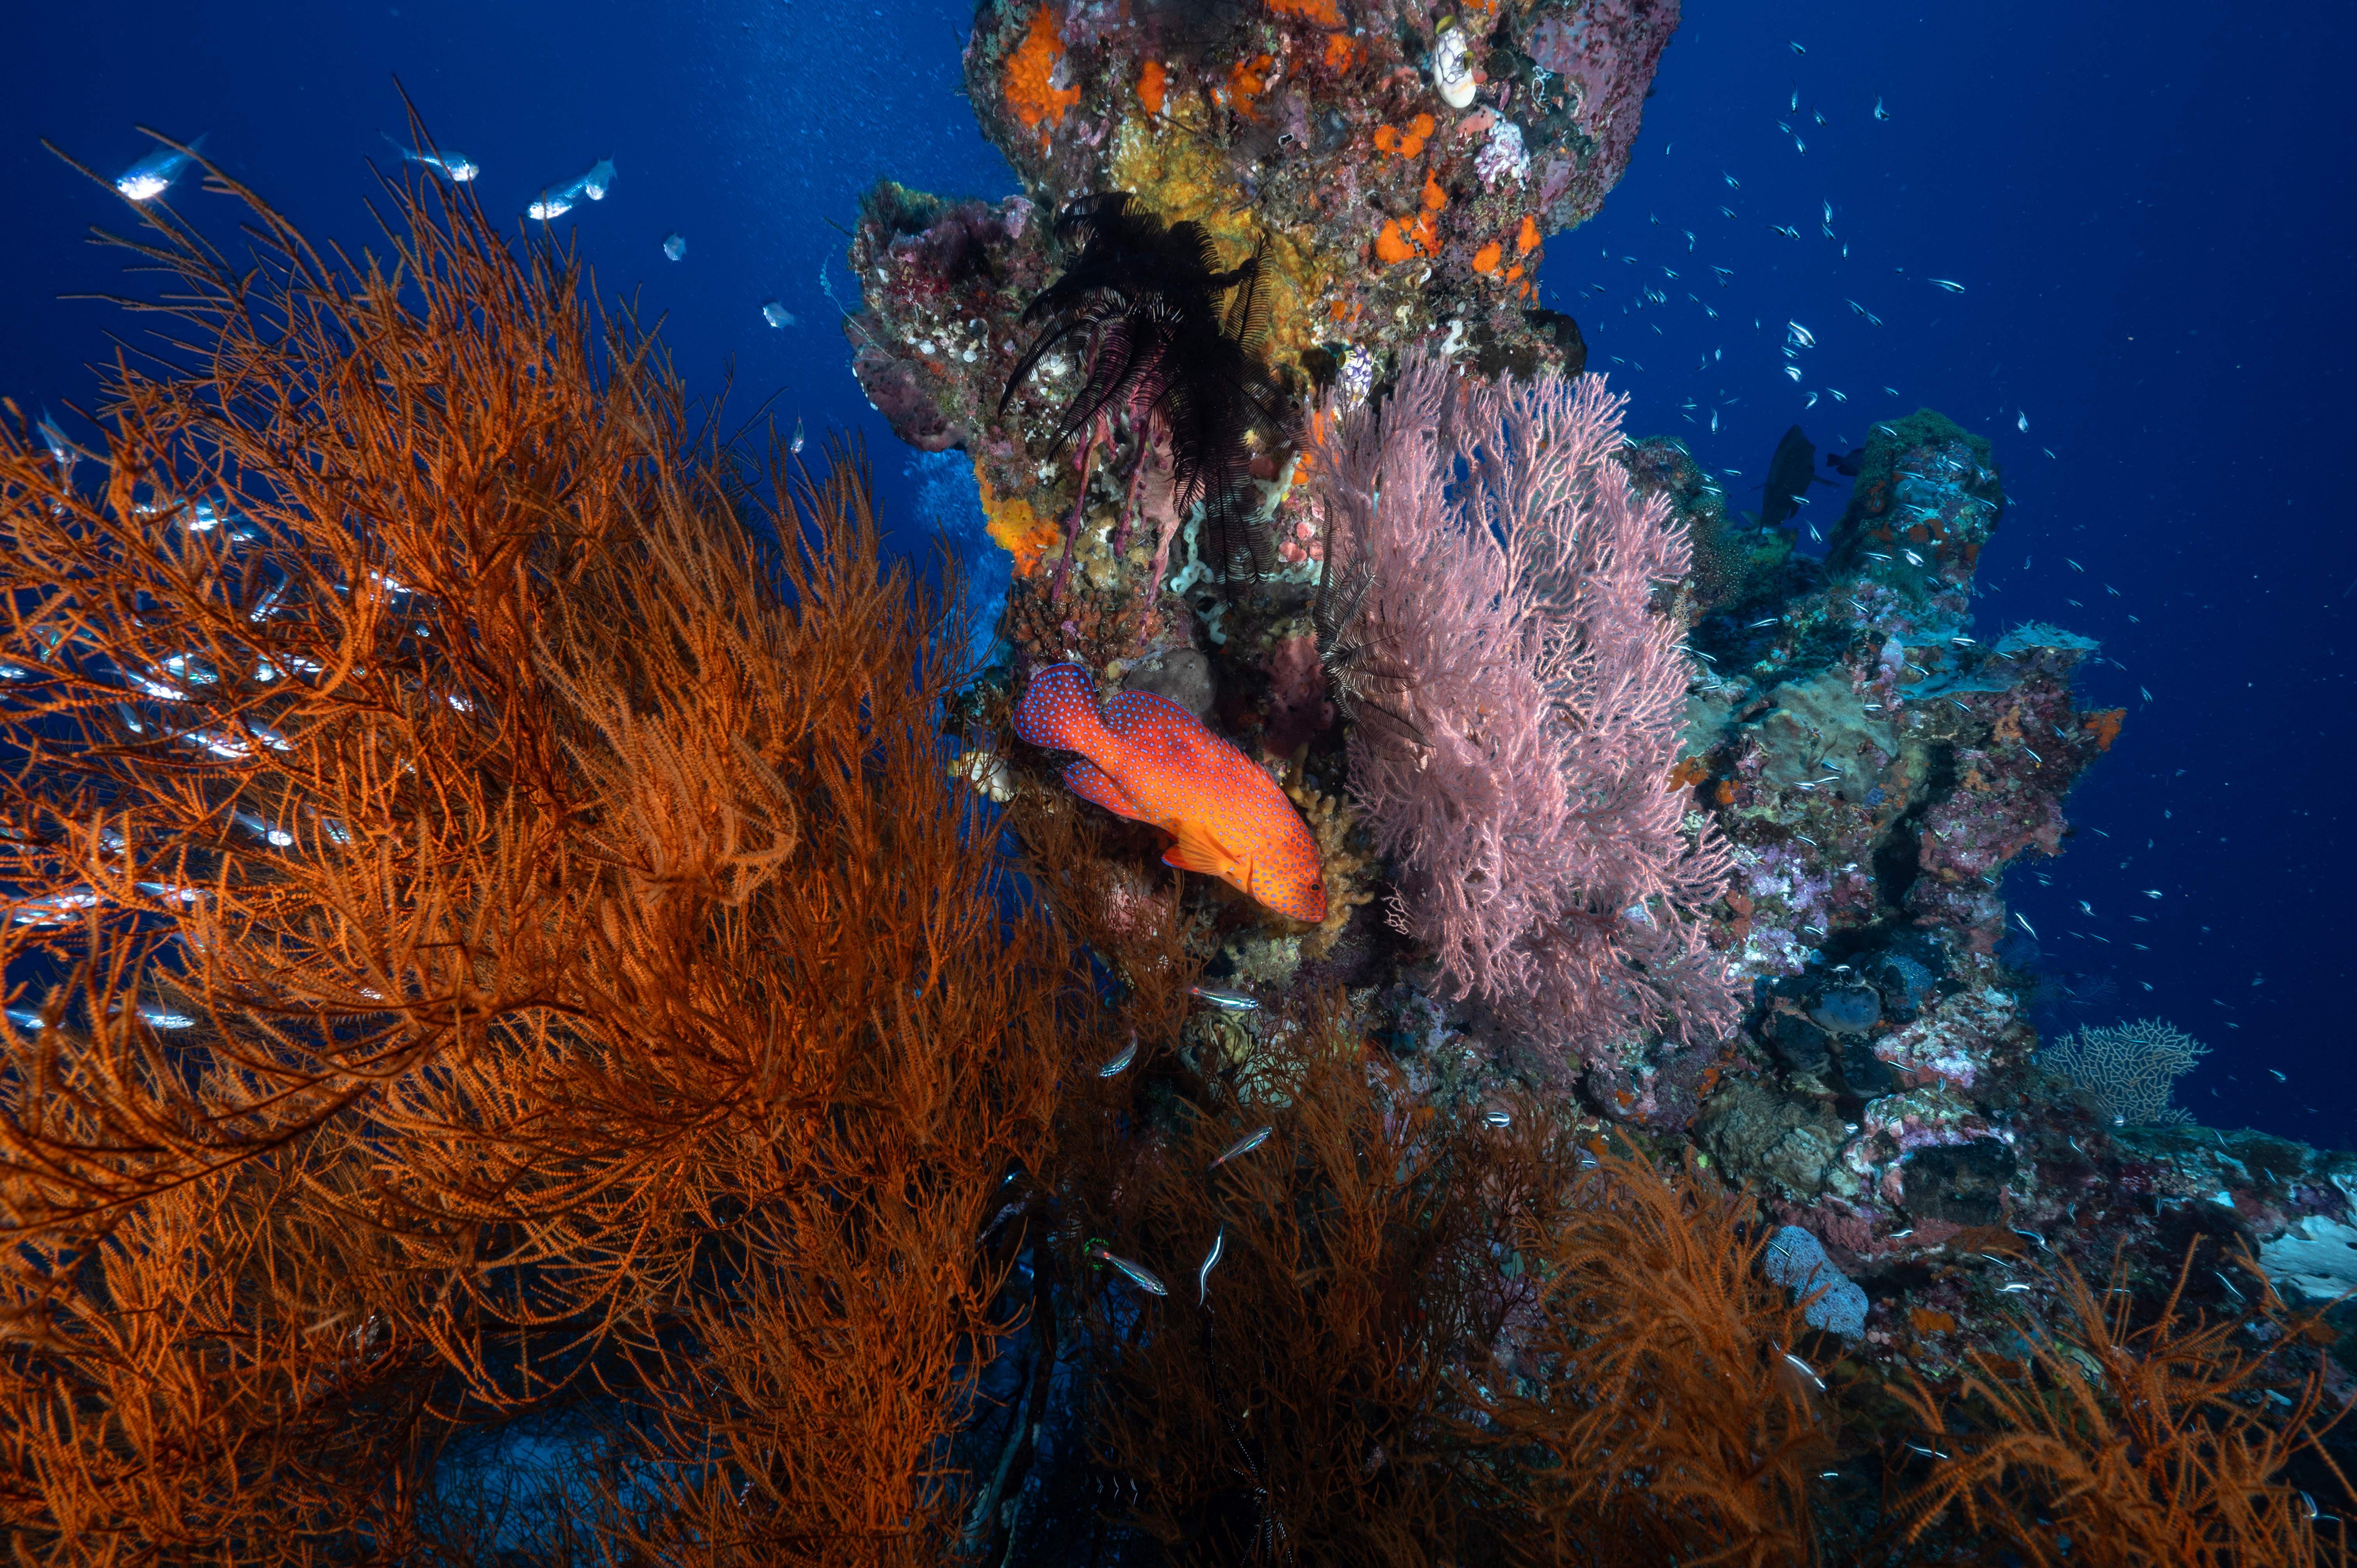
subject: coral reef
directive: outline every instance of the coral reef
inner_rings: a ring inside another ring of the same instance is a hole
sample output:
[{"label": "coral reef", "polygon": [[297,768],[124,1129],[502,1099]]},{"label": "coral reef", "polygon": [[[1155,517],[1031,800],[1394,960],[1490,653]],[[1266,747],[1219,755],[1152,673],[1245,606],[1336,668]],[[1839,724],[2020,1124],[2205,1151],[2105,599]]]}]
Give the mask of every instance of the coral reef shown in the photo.
[{"label": "coral reef", "polygon": [[[689,435],[683,394],[626,328],[601,344],[581,277],[544,249],[513,255],[464,193],[404,191],[398,258],[347,277],[258,209],[259,284],[156,210],[210,372],[118,371],[109,450],[77,471],[19,431],[0,438],[1,693],[22,768],[2,788],[0,1216],[16,1240],[0,1304],[12,1543],[24,1558],[861,1563],[2344,1563],[2357,1156],[2163,1118],[2179,1038],[2039,1047],[2037,938],[2004,900],[2007,870],[2070,847],[2069,790],[2125,732],[2072,690],[2098,646],[2056,627],[1975,628],[1975,571],[2007,506],[1996,451],[1929,409],[1875,427],[1823,561],[1719,493],[1674,441],[1628,441],[1568,320],[1530,307],[1540,247],[1618,178],[1674,6],[1639,0],[1508,0],[1437,17],[1340,0],[1039,0],[980,9],[965,60],[971,99],[1029,194],[952,202],[879,184],[854,233],[853,372],[918,459],[930,515],[1006,565],[942,596],[881,560],[861,464],[845,450],[756,517],[737,456]],[[1203,806],[1202,754],[1294,851],[1295,898],[1262,898],[1258,851],[1168,856],[1195,815],[1133,813],[1046,749],[1110,697],[1130,765]],[[1174,387],[1236,400],[1189,450]],[[539,1496],[507,1489],[530,1452],[559,1454]]]},{"label": "coral reef", "polygon": [[[1974,574],[2007,504],[1996,451],[1931,409],[1875,426],[1824,559],[1802,552],[1789,499],[1751,518],[1666,437],[1588,451],[1533,411],[1584,370],[1577,323],[1536,308],[1530,281],[1548,237],[1593,211],[1623,167],[1674,7],[1619,0],[1490,5],[1437,20],[1318,0],[1265,4],[985,6],[965,56],[969,95],[1029,197],[954,220],[945,203],[866,225],[854,247],[866,308],[850,322],[872,399],[920,442],[955,428],[1017,566],[1006,614],[1009,688],[1044,663],[1081,662],[1101,687],[1165,691],[1272,768],[1314,827],[1328,873],[1329,919],[1307,938],[1204,889],[1146,872],[1159,843],[1107,825],[1098,869],[1036,868],[1156,916],[1084,938],[1114,974],[1189,964],[1263,1005],[1167,1010],[1171,1070],[1256,1106],[1298,1106],[1299,997],[1336,983],[1422,1110],[1694,1159],[1752,1192],[1803,1279],[1840,1286],[1813,1307],[1837,1404],[1892,1427],[1907,1378],[1949,1379],[2019,1334],[2069,1329],[2065,1303],[2022,1288],[2024,1268],[2120,1255],[2140,1315],[2243,1306],[2219,1271],[2238,1241],[2284,1281],[2336,1278],[2325,1249],[2353,1217],[2338,1158],[2226,1133],[2173,1142],[2038,1049],[2038,944],[2004,900],[2007,869],[2068,849],[2070,789],[2123,735],[2121,711],[2081,708],[2072,679],[2101,649],[2056,627],[1975,628]],[[1200,224],[1213,274],[1251,267],[1266,308],[1265,365],[1288,406],[1237,446],[1236,499],[1275,552],[1248,575],[1203,515],[1174,502],[1170,444],[1144,418],[1105,420],[1096,468],[1049,458],[1097,362],[1053,349],[1010,398],[1019,314],[1085,257],[1029,217],[1117,191],[1164,222]],[[1578,503],[1629,559],[1558,555],[1512,480],[1579,461]],[[989,265],[958,352],[938,352],[942,262],[978,224]],[[972,743],[1004,761],[1019,817],[1039,809],[1053,776],[985,716]],[[1422,494],[1415,453],[1472,453],[1462,521]],[[1549,650],[1578,650],[1581,679],[1501,684],[1501,648],[1541,671]],[[2315,1337],[2284,1351],[2337,1398],[2351,1377]],[[1137,1123],[1154,1140],[1184,1129],[1152,1100]],[[2190,1245],[2203,1265],[2174,1297],[2166,1278]],[[1604,620],[1548,596],[1567,591],[1617,606]],[[1480,681],[1452,676],[1449,649],[1480,654]],[[1363,502],[1382,470],[1388,540]],[[1243,1472],[1274,1497],[1261,1448]],[[913,384],[931,412],[889,401]]]}]

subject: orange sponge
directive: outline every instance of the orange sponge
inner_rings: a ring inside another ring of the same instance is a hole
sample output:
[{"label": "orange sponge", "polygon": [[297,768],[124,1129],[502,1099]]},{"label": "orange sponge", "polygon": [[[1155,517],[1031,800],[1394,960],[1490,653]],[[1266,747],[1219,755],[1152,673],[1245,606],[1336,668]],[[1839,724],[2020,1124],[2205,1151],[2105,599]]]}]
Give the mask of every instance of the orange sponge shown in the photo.
[{"label": "orange sponge", "polygon": [[1025,41],[1006,59],[1003,84],[1006,104],[1027,128],[1037,129],[1043,120],[1057,125],[1082,95],[1077,86],[1058,90],[1051,85],[1052,71],[1064,48],[1052,6],[1043,4],[1034,11]]}]

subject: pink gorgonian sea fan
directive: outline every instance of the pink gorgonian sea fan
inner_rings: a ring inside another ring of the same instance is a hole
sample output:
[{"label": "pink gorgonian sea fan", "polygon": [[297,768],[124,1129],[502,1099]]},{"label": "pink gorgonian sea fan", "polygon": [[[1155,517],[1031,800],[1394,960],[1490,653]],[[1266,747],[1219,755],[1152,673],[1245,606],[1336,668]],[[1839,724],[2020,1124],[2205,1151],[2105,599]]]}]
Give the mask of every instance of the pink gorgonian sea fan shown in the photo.
[{"label": "pink gorgonian sea fan", "polygon": [[1311,483],[1330,542],[1320,603],[1349,606],[1348,623],[1322,626],[1339,689],[1356,716],[1349,746],[1352,791],[1381,851],[1397,869],[1392,923],[1435,951],[1456,994],[1486,1001],[1553,1065],[1573,1069],[1628,1036],[1660,1029],[1693,1041],[1714,1040],[1734,1026],[1740,1000],[1725,959],[1706,943],[1697,913],[1730,879],[1727,849],[1705,820],[1689,824],[1670,785],[1691,667],[1675,621],[1652,608],[1657,587],[1687,573],[1690,542],[1661,496],[1640,500],[1615,456],[1626,398],[1607,394],[1599,377],[1490,382],[1461,376],[1436,353],[1411,352],[1389,398],[1341,418],[1318,450]]}]

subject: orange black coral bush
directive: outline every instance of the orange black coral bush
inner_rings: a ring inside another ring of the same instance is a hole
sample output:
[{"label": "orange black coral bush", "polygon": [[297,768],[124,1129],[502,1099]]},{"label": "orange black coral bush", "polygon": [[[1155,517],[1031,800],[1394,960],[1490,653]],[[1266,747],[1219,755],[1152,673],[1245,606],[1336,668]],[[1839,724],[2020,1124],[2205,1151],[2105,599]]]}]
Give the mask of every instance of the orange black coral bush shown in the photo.
[{"label": "orange black coral bush", "polygon": [[2345,1524],[2321,1511],[2286,1475],[2295,1459],[2313,1466],[2330,1503],[2347,1498],[2350,1486],[2323,1441],[2340,1415],[2326,1413],[2321,1367],[2289,1376],[2279,1364],[2281,1350],[2302,1343],[2320,1316],[2289,1313],[2246,1252],[2240,1262],[2262,1297],[2250,1316],[2204,1320],[2183,1308],[2195,1253],[2190,1244],[2172,1287],[2153,1319],[2138,1326],[2126,1269],[2116,1262],[2103,1296],[2066,1261],[2053,1281],[2069,1319],[2061,1332],[2022,1336],[2019,1359],[1976,1351],[1953,1390],[1934,1390],[1919,1380],[1903,1394],[1926,1431],[1941,1434],[1930,1477],[1900,1501],[1910,1544],[1955,1522],[1974,1536],[1999,1541],[2032,1568],[2141,1568],[2147,1564],[2211,1568],[2265,1563],[2291,1568],[2348,1561]]},{"label": "orange black coral bush", "polygon": [[0,1213],[12,1232],[0,1369],[0,1509],[20,1552],[86,1561],[269,1561],[427,1552],[419,1521],[465,1513],[434,1493],[434,1454],[453,1436],[606,1391],[627,1477],[579,1522],[609,1549],[700,1562],[755,1550],[767,1561],[925,1561],[952,1504],[930,1465],[996,1288],[973,1253],[999,1167],[1042,1150],[1059,1050],[1088,1010],[1065,940],[1027,907],[1004,905],[998,853],[942,775],[938,705],[960,671],[942,662],[941,603],[881,558],[862,466],[845,452],[823,473],[748,473],[691,427],[678,384],[626,322],[600,323],[563,257],[510,253],[478,211],[405,190],[388,258],[322,257],[255,200],[250,272],[160,211],[140,248],[178,275],[161,369],[114,368],[99,483],[16,437],[0,447],[8,758],[0,820],[10,1011],[0,1072]]}]

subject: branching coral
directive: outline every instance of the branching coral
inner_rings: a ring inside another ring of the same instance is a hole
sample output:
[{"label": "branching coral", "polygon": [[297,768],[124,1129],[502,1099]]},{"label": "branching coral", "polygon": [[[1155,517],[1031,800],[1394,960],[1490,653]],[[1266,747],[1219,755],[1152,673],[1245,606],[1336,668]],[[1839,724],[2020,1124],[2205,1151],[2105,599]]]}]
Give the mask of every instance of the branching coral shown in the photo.
[{"label": "branching coral", "polygon": [[[2269,1289],[2255,1319],[2275,1348],[2246,1353],[2233,1344],[2246,1326],[2233,1319],[2188,1324],[2180,1314],[2195,1257],[2190,1245],[2156,1321],[2136,1328],[2124,1268],[2114,1267],[2111,1289],[2100,1299],[2073,1265],[2062,1263],[2053,1283],[2072,1320],[2061,1334],[2018,1336],[2013,1359],[1975,1350],[1952,1398],[1916,1380],[1903,1397],[1926,1431],[1942,1434],[1930,1477],[1900,1502],[1910,1545],[1951,1515],[1976,1540],[1997,1539],[2033,1568],[2139,1568],[2147,1563],[2212,1568],[2263,1563],[2288,1568],[2348,1561],[2344,1532],[2321,1529],[2315,1502],[2284,1482],[2286,1465],[2303,1455],[2346,1497],[2351,1487],[2321,1441],[2340,1417],[2325,1417],[2321,1367],[2301,1379],[2282,1377],[2275,1365],[2281,1348],[2300,1343],[2317,1319],[2293,1321]],[[2238,1266],[2264,1287],[2264,1271],[2245,1253]],[[2280,1383],[2296,1391],[2273,1410],[2266,1391]]]},{"label": "branching coral", "polygon": [[1626,1031],[1657,1026],[1714,1038],[1737,1013],[1732,983],[1705,940],[1696,912],[1723,888],[1731,868],[1714,837],[1689,838],[1668,779],[1677,752],[1687,668],[1675,623],[1652,610],[1656,585],[1684,575],[1688,547],[1660,499],[1639,502],[1617,460],[1619,404],[1597,382],[1461,383],[1440,359],[1411,359],[1383,407],[1347,415],[1318,455],[1311,483],[1328,523],[1328,588],[1346,599],[1366,584],[1355,618],[1334,632],[1361,654],[1344,678],[1371,707],[1351,737],[1351,788],[1380,849],[1403,873],[1394,922],[1435,950],[1455,987],[1517,1012],[1552,1064],[1579,1060]]},{"label": "branching coral", "polygon": [[2104,1115],[2116,1122],[2144,1124],[2190,1122],[2190,1113],[2169,1103],[2172,1086],[2209,1049],[2163,1020],[2146,1019],[2108,1027],[2084,1026],[2053,1044],[2041,1056],[2046,1063],[2093,1093]]},{"label": "branching coral", "polygon": [[1361,825],[1355,813],[1335,798],[1288,785],[1286,792],[1302,811],[1316,838],[1327,897],[1326,918],[1303,940],[1302,956],[1315,961],[1330,951],[1357,908],[1374,900],[1372,884],[1375,868],[1372,858],[1352,845],[1351,839]]},{"label": "branching coral", "polygon": [[394,256],[333,264],[254,202],[256,263],[233,263],[158,207],[139,253],[176,273],[163,368],[114,371],[106,456],[69,474],[15,432],[0,435],[0,712],[16,765],[0,780],[0,882],[27,919],[0,925],[12,1004],[0,1032],[0,1212],[14,1242],[0,1286],[0,1452],[11,1540],[27,1559],[277,1563],[355,1555],[485,1561],[433,1521],[439,1445],[601,1386],[630,1405],[630,1484],[570,1506],[571,1540],[603,1558],[658,1561],[724,1537],[768,1561],[934,1561],[956,1499],[931,1478],[999,1285],[974,1251],[1006,1159],[1040,1160],[1057,1070],[1095,1012],[1068,940],[1003,894],[1000,853],[942,770],[938,713],[967,646],[953,575],[942,599],[883,559],[862,467],[845,450],[815,476],[753,472],[694,435],[682,391],[647,340],[599,319],[558,256],[510,245],[462,192],[393,188]]},{"label": "branching coral", "polygon": [[1531,1192],[1515,1213],[1517,1242],[1543,1286],[1508,1367],[1486,1370],[1496,1391],[1469,1391],[1482,1421],[1467,1437],[1481,1448],[1535,1455],[1503,1487],[1523,1526],[1506,1532],[1516,1562],[1709,1563],[1781,1568],[1814,1560],[1810,1479],[1833,1440],[1814,1374],[1787,1357],[1805,1332],[1802,1312],[1760,1269],[1767,1237],[1753,1203],[1695,1168],[1663,1170],[1627,1155],[1605,1154],[1584,1180],[1560,1193]]}]

